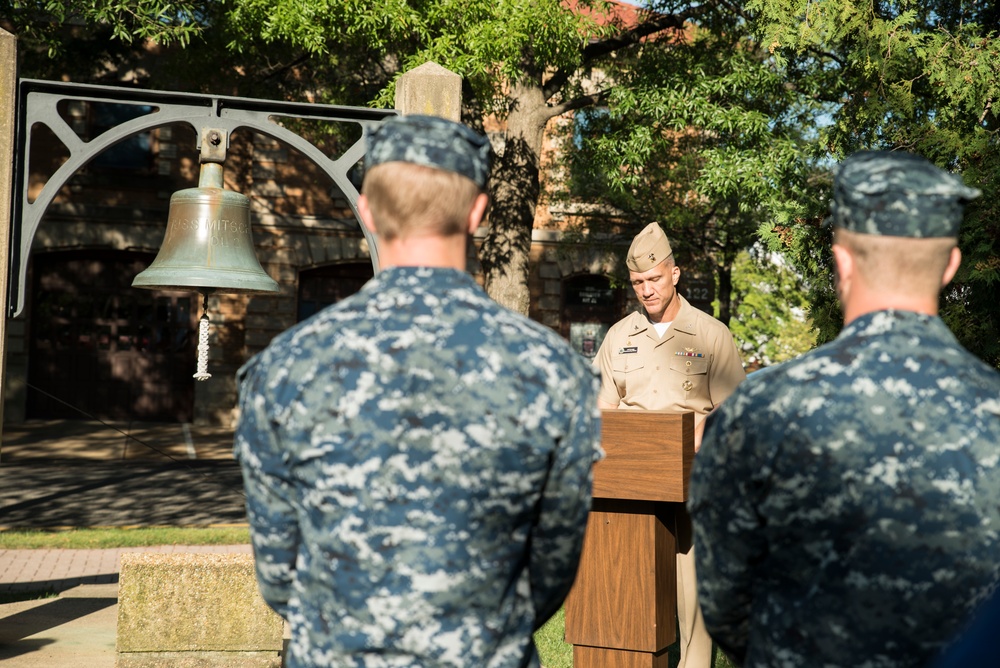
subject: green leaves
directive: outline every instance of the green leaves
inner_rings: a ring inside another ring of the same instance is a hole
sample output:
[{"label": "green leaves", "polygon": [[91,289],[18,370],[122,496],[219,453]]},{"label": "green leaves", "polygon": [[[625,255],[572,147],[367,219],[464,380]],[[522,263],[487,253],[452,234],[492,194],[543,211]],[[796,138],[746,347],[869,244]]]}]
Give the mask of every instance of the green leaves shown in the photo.
[{"label": "green leaves", "polygon": [[[660,40],[609,62],[609,77],[618,83],[608,97],[608,115],[601,128],[585,137],[571,173],[580,182],[590,183],[592,196],[607,199],[623,212],[623,218],[639,225],[657,219],[676,240],[690,266],[726,274],[737,254],[752,244],[759,229],[768,229],[803,215],[812,196],[804,187],[819,154],[808,139],[812,130],[801,121],[819,114],[823,106],[800,88],[788,86],[769,53],[758,45],[744,23],[722,15],[705,19],[713,28],[690,28],[686,40]],[[605,191],[594,191],[594,184],[604,183]],[[583,193],[570,190],[572,198]]]},{"label": "green leaves", "polygon": [[391,106],[396,76],[431,60],[463,76],[489,113],[507,114],[506,92],[511,84],[525,79],[540,83],[544,73],[556,68],[576,68],[582,62],[582,50],[590,38],[602,35],[606,29],[598,26],[590,15],[570,12],[559,0],[412,0],[381,0],[375,3],[356,0],[327,0],[304,3],[299,0],[236,0],[228,17],[237,30],[231,46],[238,50],[245,41],[259,38],[267,42],[281,42],[316,56],[335,57],[347,50],[364,49],[369,59],[392,69],[390,81],[372,101],[379,106]]},{"label": "green leaves", "polygon": [[[463,76],[466,116],[474,123],[515,118],[523,129],[569,109],[558,167],[548,182],[551,196],[584,213],[570,221],[627,238],[636,226],[658,219],[695,266],[725,276],[738,254],[759,240],[783,255],[801,276],[822,341],[837,333],[840,315],[831,287],[828,232],[818,225],[827,212],[831,165],[857,149],[909,149],[962,174],[985,195],[970,208],[960,243],[966,260],[953,289],[945,292],[944,313],[966,344],[1000,367],[1000,341],[1000,317],[990,311],[1000,279],[997,174],[1000,169],[1000,15],[992,3],[955,0],[754,0],[743,3],[655,0],[640,18],[662,22],[643,40],[602,41],[626,33],[619,6],[599,0],[577,0],[575,12],[562,0],[95,0],[13,0],[0,13],[19,33],[66,58],[58,67],[99,79],[118,68],[138,71],[143,40],[192,47],[183,71],[186,85],[239,88],[239,94],[392,107],[398,75],[431,60]],[[92,41],[80,48],[58,26],[67,20],[86,27]],[[676,32],[665,19],[675,12],[690,19]],[[535,169],[541,156],[532,155],[525,170]],[[511,209],[534,211],[534,201]],[[161,72],[158,87],[174,82]],[[34,72],[56,73],[33,62]]]},{"label": "green leaves", "polygon": [[[950,0],[855,3],[848,0],[797,1],[781,0],[754,0],[746,5],[755,14],[754,31],[771,49],[781,76],[792,84],[810,76],[819,82],[824,71],[836,76],[826,78],[828,91],[816,90],[827,103],[832,122],[819,133],[820,146],[835,160],[862,149],[902,149],[921,154],[944,168],[962,172],[967,183],[983,189],[984,197],[969,207],[959,244],[966,258],[953,285],[943,292],[942,314],[965,346],[993,365],[1000,367],[1000,321],[994,305],[1000,260],[996,177],[1000,162],[1000,128],[995,107],[1000,91],[1000,48],[996,11],[984,4],[955,2]],[[810,286],[813,317],[821,331],[820,342],[834,336],[839,326],[825,249],[828,239],[809,223],[773,226],[779,236],[762,224],[761,233],[773,248],[781,246],[807,279]],[[806,206],[806,222],[821,214],[822,208]]]},{"label": "green leaves", "polygon": [[43,2],[27,2],[23,0],[14,0],[9,6],[9,15],[0,16],[9,20],[18,34],[41,42],[48,50],[50,57],[56,57],[61,51],[61,35],[51,28],[67,23],[96,24],[106,26],[112,38],[125,44],[147,40],[166,46],[173,44],[187,46],[202,30],[198,17],[200,5],[197,0],[100,0],[84,3],[71,0],[47,0]]},{"label": "green leaves", "polygon": [[816,342],[816,335],[809,317],[809,304],[802,278],[780,254],[765,251],[757,246],[738,254],[733,266],[734,310],[729,325],[745,364],[751,366],[766,366],[786,361],[812,348]]}]

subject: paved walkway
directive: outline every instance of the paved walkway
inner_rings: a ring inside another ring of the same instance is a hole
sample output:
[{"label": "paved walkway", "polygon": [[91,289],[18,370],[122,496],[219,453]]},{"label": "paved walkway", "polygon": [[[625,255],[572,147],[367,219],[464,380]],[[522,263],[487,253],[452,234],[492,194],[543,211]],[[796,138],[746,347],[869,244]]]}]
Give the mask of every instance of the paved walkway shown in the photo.
[{"label": "paved walkway", "polygon": [[118,584],[121,554],[129,552],[184,553],[251,553],[251,548],[249,544],[224,546],[166,546],[131,548],[97,549],[45,549],[23,550],[0,549],[0,594],[28,592],[45,592],[60,593],[81,585]]},{"label": "paved walkway", "polygon": [[[246,525],[241,475],[231,456],[232,432],[179,425],[132,425],[71,421],[54,421],[4,425],[0,457],[0,529],[55,529],[75,527],[197,526]],[[77,550],[55,549],[21,550],[0,549],[0,600],[12,600],[29,591],[53,592],[56,597],[0,604],[0,662],[4,668],[114,668],[117,619],[117,586],[121,553],[134,551],[250,553],[250,545],[229,546],[168,546],[141,548]]]},{"label": "paved walkway", "polygon": [[0,530],[21,528],[46,529],[74,527],[133,526],[199,526],[247,524],[241,473],[232,456],[232,432],[216,428],[203,429],[177,424],[144,424],[140,426],[82,421],[54,421],[4,425],[0,452]]},{"label": "paved walkway", "polygon": [[66,591],[58,598],[26,601],[0,605],[0,664],[5,668],[116,668],[117,584],[107,585],[85,585]]},{"label": "paved walkway", "polygon": [[46,529],[90,527],[246,525],[246,515],[241,472],[235,461],[111,461],[51,459],[15,460],[0,464],[0,529]]}]

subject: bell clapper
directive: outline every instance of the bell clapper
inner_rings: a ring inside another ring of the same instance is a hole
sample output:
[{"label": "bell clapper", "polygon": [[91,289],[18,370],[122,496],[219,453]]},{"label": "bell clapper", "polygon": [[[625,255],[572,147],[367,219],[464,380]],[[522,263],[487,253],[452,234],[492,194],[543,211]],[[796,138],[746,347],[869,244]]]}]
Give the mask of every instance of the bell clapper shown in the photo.
[{"label": "bell clapper", "polygon": [[197,371],[193,376],[196,380],[203,381],[208,379],[212,376],[207,370],[208,364],[209,334],[208,299],[208,295],[206,292],[203,296],[203,313],[199,321],[199,333],[197,351]]}]

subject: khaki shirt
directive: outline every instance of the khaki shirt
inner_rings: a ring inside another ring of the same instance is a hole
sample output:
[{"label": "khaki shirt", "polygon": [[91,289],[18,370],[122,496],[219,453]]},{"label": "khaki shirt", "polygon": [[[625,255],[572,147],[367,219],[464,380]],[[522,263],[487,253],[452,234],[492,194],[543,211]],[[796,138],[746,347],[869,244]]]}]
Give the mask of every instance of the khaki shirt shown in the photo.
[{"label": "khaki shirt", "polygon": [[729,396],[746,376],[732,336],[725,325],[693,306],[678,294],[682,307],[667,332],[660,338],[644,313],[634,312],[611,327],[594,361],[601,371],[602,381],[599,400],[623,408],[682,412],[695,411],[697,424],[716,406]]}]

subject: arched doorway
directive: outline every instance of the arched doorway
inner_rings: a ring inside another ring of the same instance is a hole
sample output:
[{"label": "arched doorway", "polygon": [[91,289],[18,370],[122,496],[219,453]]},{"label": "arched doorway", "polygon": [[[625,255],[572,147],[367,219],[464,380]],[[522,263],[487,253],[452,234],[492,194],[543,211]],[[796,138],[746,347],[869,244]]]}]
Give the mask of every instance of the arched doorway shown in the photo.
[{"label": "arched doorway", "polygon": [[193,418],[194,386],[193,372],[196,355],[196,318],[197,294],[143,290],[131,287],[132,278],[151,263],[153,254],[124,251],[81,250],[34,254],[33,259],[28,368],[27,417],[39,419],[97,419],[188,422]]}]

